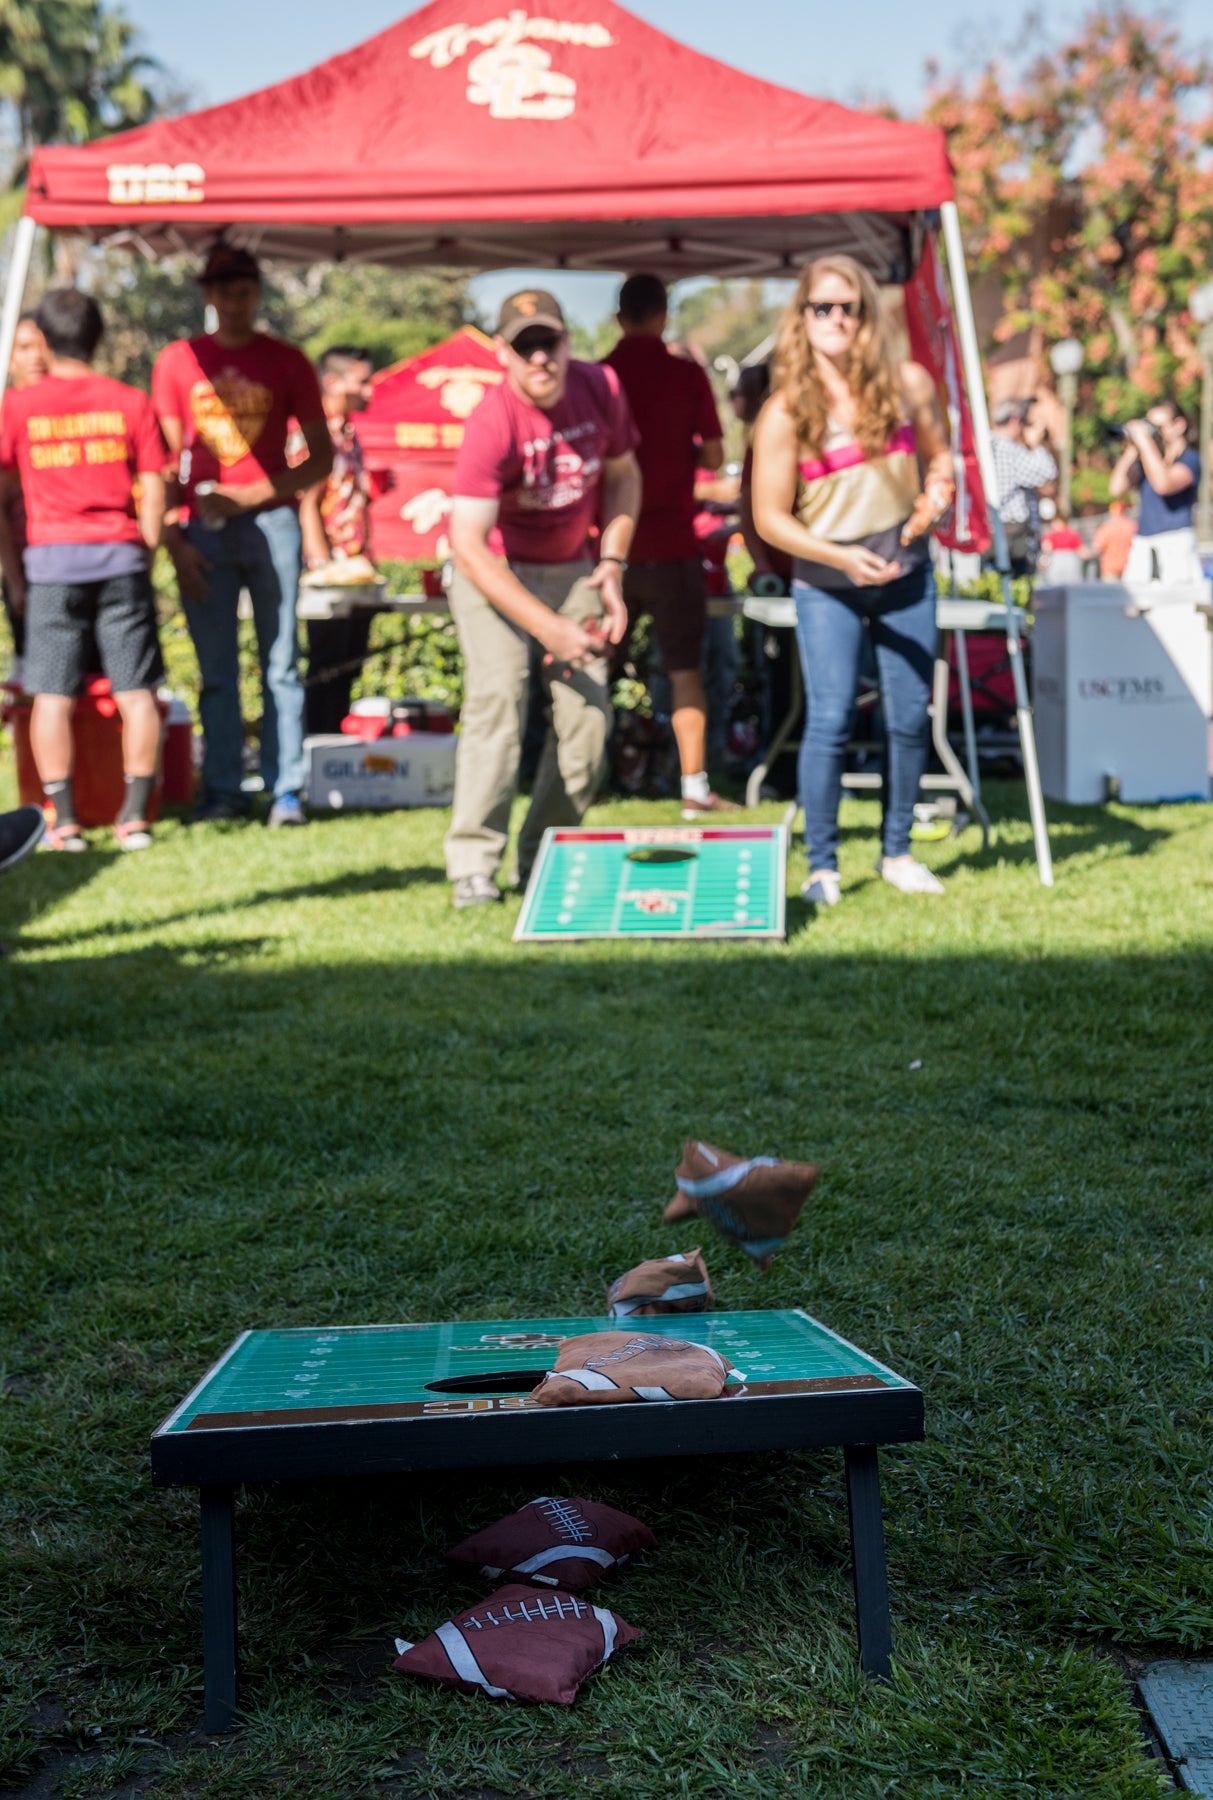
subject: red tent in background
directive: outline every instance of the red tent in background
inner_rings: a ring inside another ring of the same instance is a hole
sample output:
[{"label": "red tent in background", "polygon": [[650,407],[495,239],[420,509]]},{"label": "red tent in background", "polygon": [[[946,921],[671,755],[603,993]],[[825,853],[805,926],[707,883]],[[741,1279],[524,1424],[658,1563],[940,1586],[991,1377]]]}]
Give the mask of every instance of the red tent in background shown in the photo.
[{"label": "red tent in background", "polygon": [[450,481],[466,420],[489,391],[504,379],[491,340],[473,327],[463,327],[443,342],[374,376],[372,400],[356,424],[368,469],[378,478],[370,515],[373,552],[377,556],[442,562],[448,553],[447,532],[450,504]]},{"label": "red tent in background", "polygon": [[684,46],[609,0],[560,0],[551,15],[480,0],[435,0],[376,36],[300,76],[235,101],[81,146],[40,148],[32,159],[26,211],[38,223],[164,254],[224,236],[263,254],[309,261],[348,258],[398,265],[555,266],[584,269],[650,268],[665,276],[786,273],[821,248],[854,250],[885,279],[904,279],[917,259],[920,213],[951,198],[952,182],[942,131],[851,110],[748,76]]}]

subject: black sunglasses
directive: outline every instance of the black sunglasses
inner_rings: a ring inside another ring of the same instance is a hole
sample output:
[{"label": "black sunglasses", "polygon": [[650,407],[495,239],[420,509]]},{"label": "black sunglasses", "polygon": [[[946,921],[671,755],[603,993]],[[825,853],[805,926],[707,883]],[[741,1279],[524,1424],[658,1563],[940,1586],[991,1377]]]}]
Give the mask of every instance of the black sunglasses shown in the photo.
[{"label": "black sunglasses", "polygon": [[511,345],[515,352],[525,360],[530,360],[536,353],[541,352],[546,356],[552,356],[563,342],[563,335],[547,330],[541,330],[521,332]]},{"label": "black sunglasses", "polygon": [[804,310],[811,311],[818,320],[828,319],[837,309],[849,320],[862,314],[862,304],[859,300],[836,301],[813,301],[807,302]]}]

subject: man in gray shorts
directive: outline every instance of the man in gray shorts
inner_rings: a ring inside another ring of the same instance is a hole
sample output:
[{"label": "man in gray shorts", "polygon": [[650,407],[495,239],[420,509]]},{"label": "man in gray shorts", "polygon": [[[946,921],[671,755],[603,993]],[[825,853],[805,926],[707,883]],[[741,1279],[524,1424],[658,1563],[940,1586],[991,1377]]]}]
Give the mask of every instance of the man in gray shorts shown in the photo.
[{"label": "man in gray shorts", "polygon": [[[25,686],[35,695],[30,739],[42,786],[55,811],[45,839],[50,849],[84,850],[73,796],[73,706],[92,665],[94,643],[122,718],[125,799],[114,830],[121,849],[136,850],[150,845],[149,809],[159,756],[161,727],[155,691],[164,674],[149,567],[163,520],[167,450],[148,398],[138,390],[94,373],[90,365],[104,331],[102,315],[91,297],[68,287],[47,292],[35,315],[51,356],[50,371],[39,383],[6,395],[0,431],[0,557],[9,589],[26,610]],[[28,519],[28,540],[23,560],[16,552],[8,524],[8,503],[20,483]],[[137,479],[140,493],[138,511],[132,491]]]},{"label": "man in gray shorts", "polygon": [[[518,780],[532,638],[546,651],[542,676],[550,692],[552,719],[518,846],[518,875],[525,885],[546,827],[578,824],[593,798],[600,777],[611,716],[605,649],[627,630],[621,583],[641,498],[635,426],[614,370],[570,360],[566,327],[558,301],[548,292],[526,289],[504,301],[495,341],[506,377],[469,418],[453,481],[452,545],[455,574],[449,597],[466,665],[452,822],[444,846],[455,908],[501,900],[495,878],[504,854]],[[596,553],[590,551],[590,531],[597,517],[601,526]]]}]

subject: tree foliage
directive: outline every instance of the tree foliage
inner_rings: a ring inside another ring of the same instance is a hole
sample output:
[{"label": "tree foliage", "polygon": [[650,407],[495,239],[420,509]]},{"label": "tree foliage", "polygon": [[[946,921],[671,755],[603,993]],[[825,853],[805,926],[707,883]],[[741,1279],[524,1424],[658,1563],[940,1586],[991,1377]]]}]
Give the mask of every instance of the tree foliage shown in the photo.
[{"label": "tree foliage", "polygon": [[[352,265],[319,264],[306,269],[270,264],[264,272],[263,326],[315,356],[328,346],[344,342],[364,348],[378,368],[417,353],[442,340],[468,317],[467,277],[459,271],[396,271]],[[79,276],[100,299],[108,323],[100,361],[106,372],[145,388],[155,359],[165,343],[203,330],[204,317],[195,258],[180,258],[153,265],[117,252],[96,252],[84,259]]]},{"label": "tree foliage", "polygon": [[160,65],[139,50],[136,31],[119,9],[106,6],[102,0],[0,0],[0,99],[11,111],[17,154],[16,178],[20,179],[32,148],[48,142],[78,143],[143,123],[157,109]]},{"label": "tree foliage", "polygon": [[[1192,402],[1201,369],[1187,295],[1213,267],[1213,63],[1185,49],[1173,24],[1122,6],[1093,10],[1068,39],[1020,64],[994,59],[975,74],[944,78],[933,66],[927,119],[946,130],[969,248],[978,268],[998,273],[1007,307],[997,333],[1003,340],[1034,326],[1050,341],[1077,337],[1085,350],[1085,392],[1075,437],[1092,448],[1101,421],[1131,416],[1165,393]],[[1041,21],[1030,18],[1024,38],[1041,43]]]}]

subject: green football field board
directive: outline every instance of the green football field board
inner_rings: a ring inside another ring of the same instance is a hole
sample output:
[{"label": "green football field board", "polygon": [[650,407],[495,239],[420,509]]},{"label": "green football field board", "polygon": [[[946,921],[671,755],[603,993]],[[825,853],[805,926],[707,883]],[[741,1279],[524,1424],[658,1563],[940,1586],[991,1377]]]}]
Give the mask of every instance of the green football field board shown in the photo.
[{"label": "green football field board", "polygon": [[785,934],[786,832],[784,826],[690,827],[548,829],[545,833],[514,935],[515,941],[635,937],[782,938]]},{"label": "green football field board", "polygon": [[909,1389],[911,1384],[800,1310],[669,1315],[624,1322],[608,1318],[566,1318],[249,1331],[243,1334],[157,1431],[157,1436],[229,1428],[517,1411],[534,1407],[528,1392],[554,1363],[561,1339],[591,1332],[624,1329],[635,1335],[662,1335],[710,1345],[736,1367],[733,1388],[751,1396],[821,1393],[863,1389]]}]

